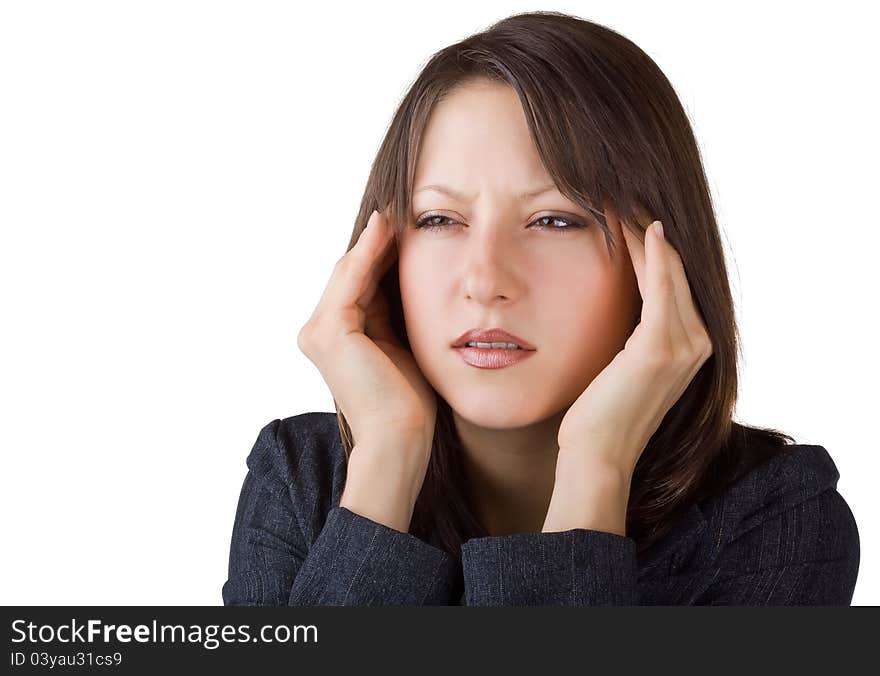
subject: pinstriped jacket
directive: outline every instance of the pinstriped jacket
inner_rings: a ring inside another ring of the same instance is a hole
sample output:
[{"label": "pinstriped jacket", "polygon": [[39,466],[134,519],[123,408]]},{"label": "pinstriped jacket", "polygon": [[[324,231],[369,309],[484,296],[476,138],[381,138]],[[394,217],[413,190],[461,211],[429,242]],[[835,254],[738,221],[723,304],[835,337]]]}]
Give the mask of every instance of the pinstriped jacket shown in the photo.
[{"label": "pinstriped jacket", "polygon": [[550,605],[850,605],[861,559],[859,536],[853,513],[836,488],[840,474],[824,446],[791,444],[780,454],[752,469],[717,494],[692,504],[665,537],[637,556],[633,538],[587,529],[548,533],[524,533],[473,538],[462,544],[460,560],[428,541],[388,527],[339,506],[347,464],[334,413],[312,412],[270,422],[261,430],[249,456],[232,530],[228,577],[221,590],[224,605]]}]

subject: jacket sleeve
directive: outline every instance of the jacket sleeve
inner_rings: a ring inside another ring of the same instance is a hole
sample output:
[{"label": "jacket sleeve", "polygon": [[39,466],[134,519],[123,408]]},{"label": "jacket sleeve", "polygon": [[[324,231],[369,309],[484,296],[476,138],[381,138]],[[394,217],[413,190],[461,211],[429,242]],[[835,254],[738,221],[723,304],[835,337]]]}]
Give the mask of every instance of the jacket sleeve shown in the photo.
[{"label": "jacket sleeve", "polygon": [[[781,467],[768,481],[766,472],[756,473],[717,503],[715,513],[719,516],[696,558],[700,561],[697,569],[664,585],[689,591],[675,603],[701,605],[850,605],[859,568],[860,550],[857,524],[845,500],[836,489],[837,470],[820,454],[816,463],[801,463],[802,455],[769,467]],[[634,539],[600,531],[575,529],[556,533],[528,533],[470,539],[461,547],[466,605],[638,605],[636,544]]]},{"label": "jacket sleeve", "polygon": [[860,541],[856,522],[850,508],[837,490],[832,488],[803,501],[797,501],[780,512],[778,505],[770,504],[745,521],[708,571],[708,585],[694,603],[700,605],[818,605],[849,606],[853,596],[860,562]]},{"label": "jacket sleeve", "polygon": [[551,606],[586,606],[635,605],[636,545],[634,539],[606,532],[584,529],[573,529],[567,531],[543,533],[523,533],[501,536],[489,536],[470,539],[462,545],[462,561],[465,589],[466,605],[505,606],[546,605]]},{"label": "jacket sleeve", "polygon": [[449,603],[457,573],[457,563],[449,554],[408,533],[403,533],[336,505],[331,507],[314,542],[304,536],[301,523],[311,515],[298,498],[302,492],[277,469],[282,463],[272,461],[282,449],[277,448],[277,421],[263,429],[249,459],[249,468],[240,495],[233,528],[227,580],[222,589],[223,605],[284,605],[307,606],[340,605],[441,605]]}]

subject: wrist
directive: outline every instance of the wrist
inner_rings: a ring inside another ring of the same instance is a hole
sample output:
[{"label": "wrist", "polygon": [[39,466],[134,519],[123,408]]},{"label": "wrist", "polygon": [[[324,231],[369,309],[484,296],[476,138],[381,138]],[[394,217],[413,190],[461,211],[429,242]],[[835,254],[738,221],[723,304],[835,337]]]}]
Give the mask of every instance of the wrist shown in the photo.
[{"label": "wrist", "polygon": [[417,446],[393,447],[387,444],[357,444],[353,449],[348,464],[345,485],[339,505],[374,521],[403,532],[408,532],[414,507],[423,483],[429,456]]},{"label": "wrist", "polygon": [[625,536],[626,516],[632,474],[617,465],[585,454],[560,450],[557,463],[555,485],[542,531],[547,532],[562,531],[578,528],[602,531]]},{"label": "wrist", "polygon": [[581,476],[594,477],[596,481],[622,481],[628,484],[632,477],[632,467],[628,466],[624,460],[626,454],[621,450],[624,446],[618,443],[611,443],[587,442],[577,447],[560,447],[557,457],[556,472],[557,477],[564,476],[569,473],[576,473]]},{"label": "wrist", "polygon": [[402,488],[411,484],[417,493],[421,486],[430,458],[431,446],[420,439],[396,436],[390,439],[379,437],[370,437],[361,442],[356,442],[352,449],[349,460],[349,471],[354,467],[356,472],[372,475],[374,479],[383,484],[388,484]]}]

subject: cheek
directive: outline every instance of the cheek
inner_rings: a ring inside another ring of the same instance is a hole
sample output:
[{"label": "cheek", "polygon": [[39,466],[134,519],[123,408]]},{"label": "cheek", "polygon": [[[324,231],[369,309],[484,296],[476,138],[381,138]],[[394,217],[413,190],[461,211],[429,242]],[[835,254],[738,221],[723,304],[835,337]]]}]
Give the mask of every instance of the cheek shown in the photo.
[{"label": "cheek", "polygon": [[559,268],[542,282],[540,298],[535,299],[538,338],[551,347],[549,357],[569,398],[575,398],[624,346],[634,327],[632,290],[625,272],[598,259],[588,263],[582,260],[578,267]]},{"label": "cheek", "polygon": [[438,265],[436,257],[426,256],[424,247],[407,247],[404,243],[399,253],[398,270],[401,300],[407,334],[414,355],[418,360],[421,353],[427,351],[429,341],[441,342],[449,338],[448,334],[451,329],[447,320],[448,310],[444,312],[441,306],[441,286],[445,278],[442,273],[442,266]]}]

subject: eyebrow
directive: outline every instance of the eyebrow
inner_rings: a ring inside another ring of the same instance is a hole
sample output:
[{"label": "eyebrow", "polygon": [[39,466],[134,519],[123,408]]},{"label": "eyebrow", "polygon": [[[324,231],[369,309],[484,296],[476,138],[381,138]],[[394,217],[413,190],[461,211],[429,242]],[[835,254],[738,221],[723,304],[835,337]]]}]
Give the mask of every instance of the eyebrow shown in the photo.
[{"label": "eyebrow", "polygon": [[[440,184],[430,184],[421,187],[413,192],[414,194],[429,190],[443,194],[461,203],[470,203],[474,199],[456,190]],[[545,193],[557,190],[557,185],[551,184],[540,187],[536,189],[524,192],[516,197],[522,201],[533,199]]]}]

